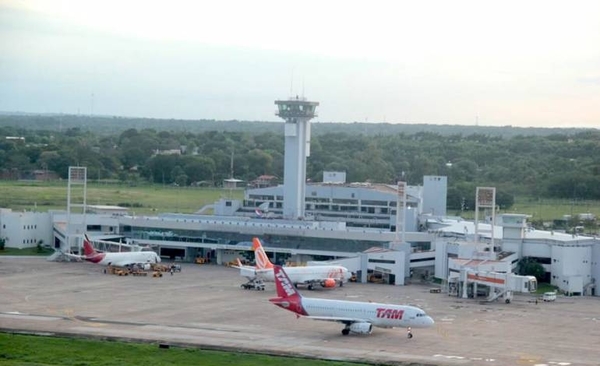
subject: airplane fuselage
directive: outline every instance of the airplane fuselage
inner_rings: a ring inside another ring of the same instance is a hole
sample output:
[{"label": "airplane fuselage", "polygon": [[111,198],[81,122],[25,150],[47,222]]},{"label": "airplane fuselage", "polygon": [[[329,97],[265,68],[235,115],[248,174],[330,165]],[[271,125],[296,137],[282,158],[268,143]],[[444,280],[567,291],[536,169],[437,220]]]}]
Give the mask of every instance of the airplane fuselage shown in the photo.
[{"label": "airplane fuselage", "polygon": [[310,319],[343,323],[345,327],[342,331],[342,335],[347,335],[351,333],[362,334],[370,334],[373,326],[387,328],[404,327],[408,328],[408,339],[412,338],[411,328],[431,327],[434,323],[433,319],[426,314],[424,310],[414,306],[340,300],[317,298],[305,298],[298,292],[290,278],[282,267],[274,266],[274,276],[278,297],[269,299],[270,302],[299,316],[303,316]]},{"label": "airplane fuselage", "polygon": [[310,298],[302,297],[301,304],[308,317],[323,318],[329,317],[334,318],[361,319],[377,327],[386,328],[402,327],[423,328],[431,326],[434,322],[431,317],[427,316],[424,311],[419,308],[408,305],[398,305],[378,303],[357,302],[353,301]]},{"label": "airplane fuselage", "polygon": [[[347,282],[351,275],[347,269],[341,266],[305,266],[301,267],[285,267],[285,270],[293,284],[304,284],[327,280],[328,279],[333,279],[342,282]],[[272,268],[270,269],[256,270],[256,276],[266,282],[274,282],[274,272]]]},{"label": "airplane fuselage", "polygon": [[160,263],[160,257],[154,252],[120,252],[114,253],[106,252],[104,253],[96,253],[85,258],[86,261],[103,265],[109,265],[121,267],[133,264],[154,263]]}]

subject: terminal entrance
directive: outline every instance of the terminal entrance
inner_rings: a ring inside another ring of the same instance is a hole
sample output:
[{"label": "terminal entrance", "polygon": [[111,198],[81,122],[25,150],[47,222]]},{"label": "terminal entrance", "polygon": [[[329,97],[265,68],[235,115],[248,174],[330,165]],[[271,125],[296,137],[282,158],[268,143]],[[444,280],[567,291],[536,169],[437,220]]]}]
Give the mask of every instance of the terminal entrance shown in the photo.
[{"label": "terminal entrance", "polygon": [[374,271],[369,269],[367,277],[368,282],[374,283],[389,284],[395,284],[395,275],[391,273],[391,270],[384,268],[379,267],[375,267]]},{"label": "terminal entrance", "polygon": [[175,248],[161,247],[160,250],[160,257],[163,258],[167,258],[170,260],[184,260],[186,252],[185,248]]}]

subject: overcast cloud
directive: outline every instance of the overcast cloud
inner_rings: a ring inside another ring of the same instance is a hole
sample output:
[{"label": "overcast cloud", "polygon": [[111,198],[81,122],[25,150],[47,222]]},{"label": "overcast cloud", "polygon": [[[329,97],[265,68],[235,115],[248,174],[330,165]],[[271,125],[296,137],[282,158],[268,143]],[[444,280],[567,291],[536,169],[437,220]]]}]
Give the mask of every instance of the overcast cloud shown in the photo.
[{"label": "overcast cloud", "polygon": [[209,1],[0,1],[0,111],[112,115],[164,118],[274,121],[274,100],[299,95],[320,102],[318,122],[369,122],[504,125],[552,127],[600,127],[600,2],[594,1],[370,1]]}]

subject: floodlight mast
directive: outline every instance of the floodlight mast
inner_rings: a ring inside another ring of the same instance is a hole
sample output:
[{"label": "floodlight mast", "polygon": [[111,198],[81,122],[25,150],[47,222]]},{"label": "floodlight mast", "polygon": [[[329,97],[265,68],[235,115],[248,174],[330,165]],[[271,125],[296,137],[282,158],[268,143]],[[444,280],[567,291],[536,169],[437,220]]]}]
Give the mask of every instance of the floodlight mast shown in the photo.
[{"label": "floodlight mast", "polygon": [[[495,260],[495,253],[494,249],[495,241],[494,233],[496,201],[496,191],[495,187],[477,187],[476,190],[475,224],[475,244],[477,249],[480,241],[479,234],[486,231],[490,234],[490,243],[488,251],[488,255],[490,259]],[[479,224],[479,213],[481,208],[490,210],[491,215],[490,220],[490,230],[482,230]]]}]

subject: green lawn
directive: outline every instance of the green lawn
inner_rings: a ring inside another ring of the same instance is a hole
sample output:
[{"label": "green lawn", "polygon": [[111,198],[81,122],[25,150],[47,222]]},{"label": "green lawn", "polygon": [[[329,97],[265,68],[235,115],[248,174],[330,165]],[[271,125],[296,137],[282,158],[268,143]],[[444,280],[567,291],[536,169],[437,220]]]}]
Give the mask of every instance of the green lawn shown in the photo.
[{"label": "green lawn", "polygon": [[[122,184],[94,182],[87,185],[87,205],[118,205],[129,207],[132,212],[139,215],[151,215],[162,212],[194,213],[204,206],[215,202],[221,198],[243,199],[243,190],[229,190],[213,188],[179,187],[156,185],[146,185],[130,186]],[[44,212],[50,209],[66,209],[67,199],[67,181],[42,182],[0,181],[0,207],[18,210],[39,211]],[[563,215],[576,215],[582,213],[592,213],[600,217],[600,201],[583,201],[564,199],[536,199],[529,197],[520,196],[515,198],[515,203],[512,208],[499,213],[517,213],[531,215],[530,221],[549,221],[562,218]],[[82,202],[83,192],[82,186],[75,186],[72,190],[72,202],[78,203]],[[467,219],[473,219],[474,215],[473,211],[465,211],[462,216]]]},{"label": "green lawn", "polygon": [[[553,220],[562,219],[564,215],[570,215],[575,216],[584,213],[591,213],[600,218],[600,201],[574,201],[567,199],[536,199],[529,197],[516,197],[514,205],[509,210],[500,210],[497,215],[508,213],[529,215],[528,222],[543,222],[552,223]],[[448,215],[459,215],[467,220],[474,220],[474,211],[467,211],[461,212],[449,211]],[[590,234],[597,230],[592,227],[586,227],[585,233]],[[479,220],[483,220],[482,216]]]},{"label": "green lawn", "polygon": [[192,348],[170,347],[166,349],[161,348],[155,343],[128,343],[112,341],[100,341],[85,339],[71,339],[67,338],[0,333],[0,365],[15,366],[48,366],[52,365],[69,366],[112,366],[116,365],[141,366],[196,365],[207,365],[216,366],[225,365],[248,366],[274,365],[299,366],[353,366],[368,365],[348,362],[339,362],[300,358],[281,357],[234,352],[211,351]]},{"label": "green lawn", "polygon": [[600,217],[600,201],[588,201],[564,199],[536,199],[528,197],[516,197],[514,206],[506,212],[511,213],[518,213],[527,214],[532,216],[531,220],[550,221],[561,218],[565,215],[577,215],[583,213],[593,213],[596,217]]},{"label": "green lawn", "polygon": [[538,283],[538,287],[536,293],[536,294],[540,294],[540,295],[546,292],[550,292],[557,291],[557,287],[549,284],[550,283]]},{"label": "green lawn", "polygon": [[[130,186],[126,185],[95,183],[88,183],[86,190],[86,200],[88,205],[118,205],[130,208],[131,212],[140,215],[164,212],[194,213],[206,205],[212,204],[221,198],[228,198],[243,199],[243,190],[231,190],[189,187],[185,188],[157,185]],[[0,181],[0,207],[21,210],[45,212],[52,209],[66,210],[67,201],[67,182],[32,182]],[[81,203],[83,199],[83,187],[74,185],[71,191],[72,203]]]},{"label": "green lawn", "polygon": [[47,256],[55,252],[53,249],[44,248],[39,251],[36,246],[31,248],[26,248],[22,249],[14,248],[5,248],[0,251],[0,256],[4,255],[7,256],[33,256],[31,255]]}]

